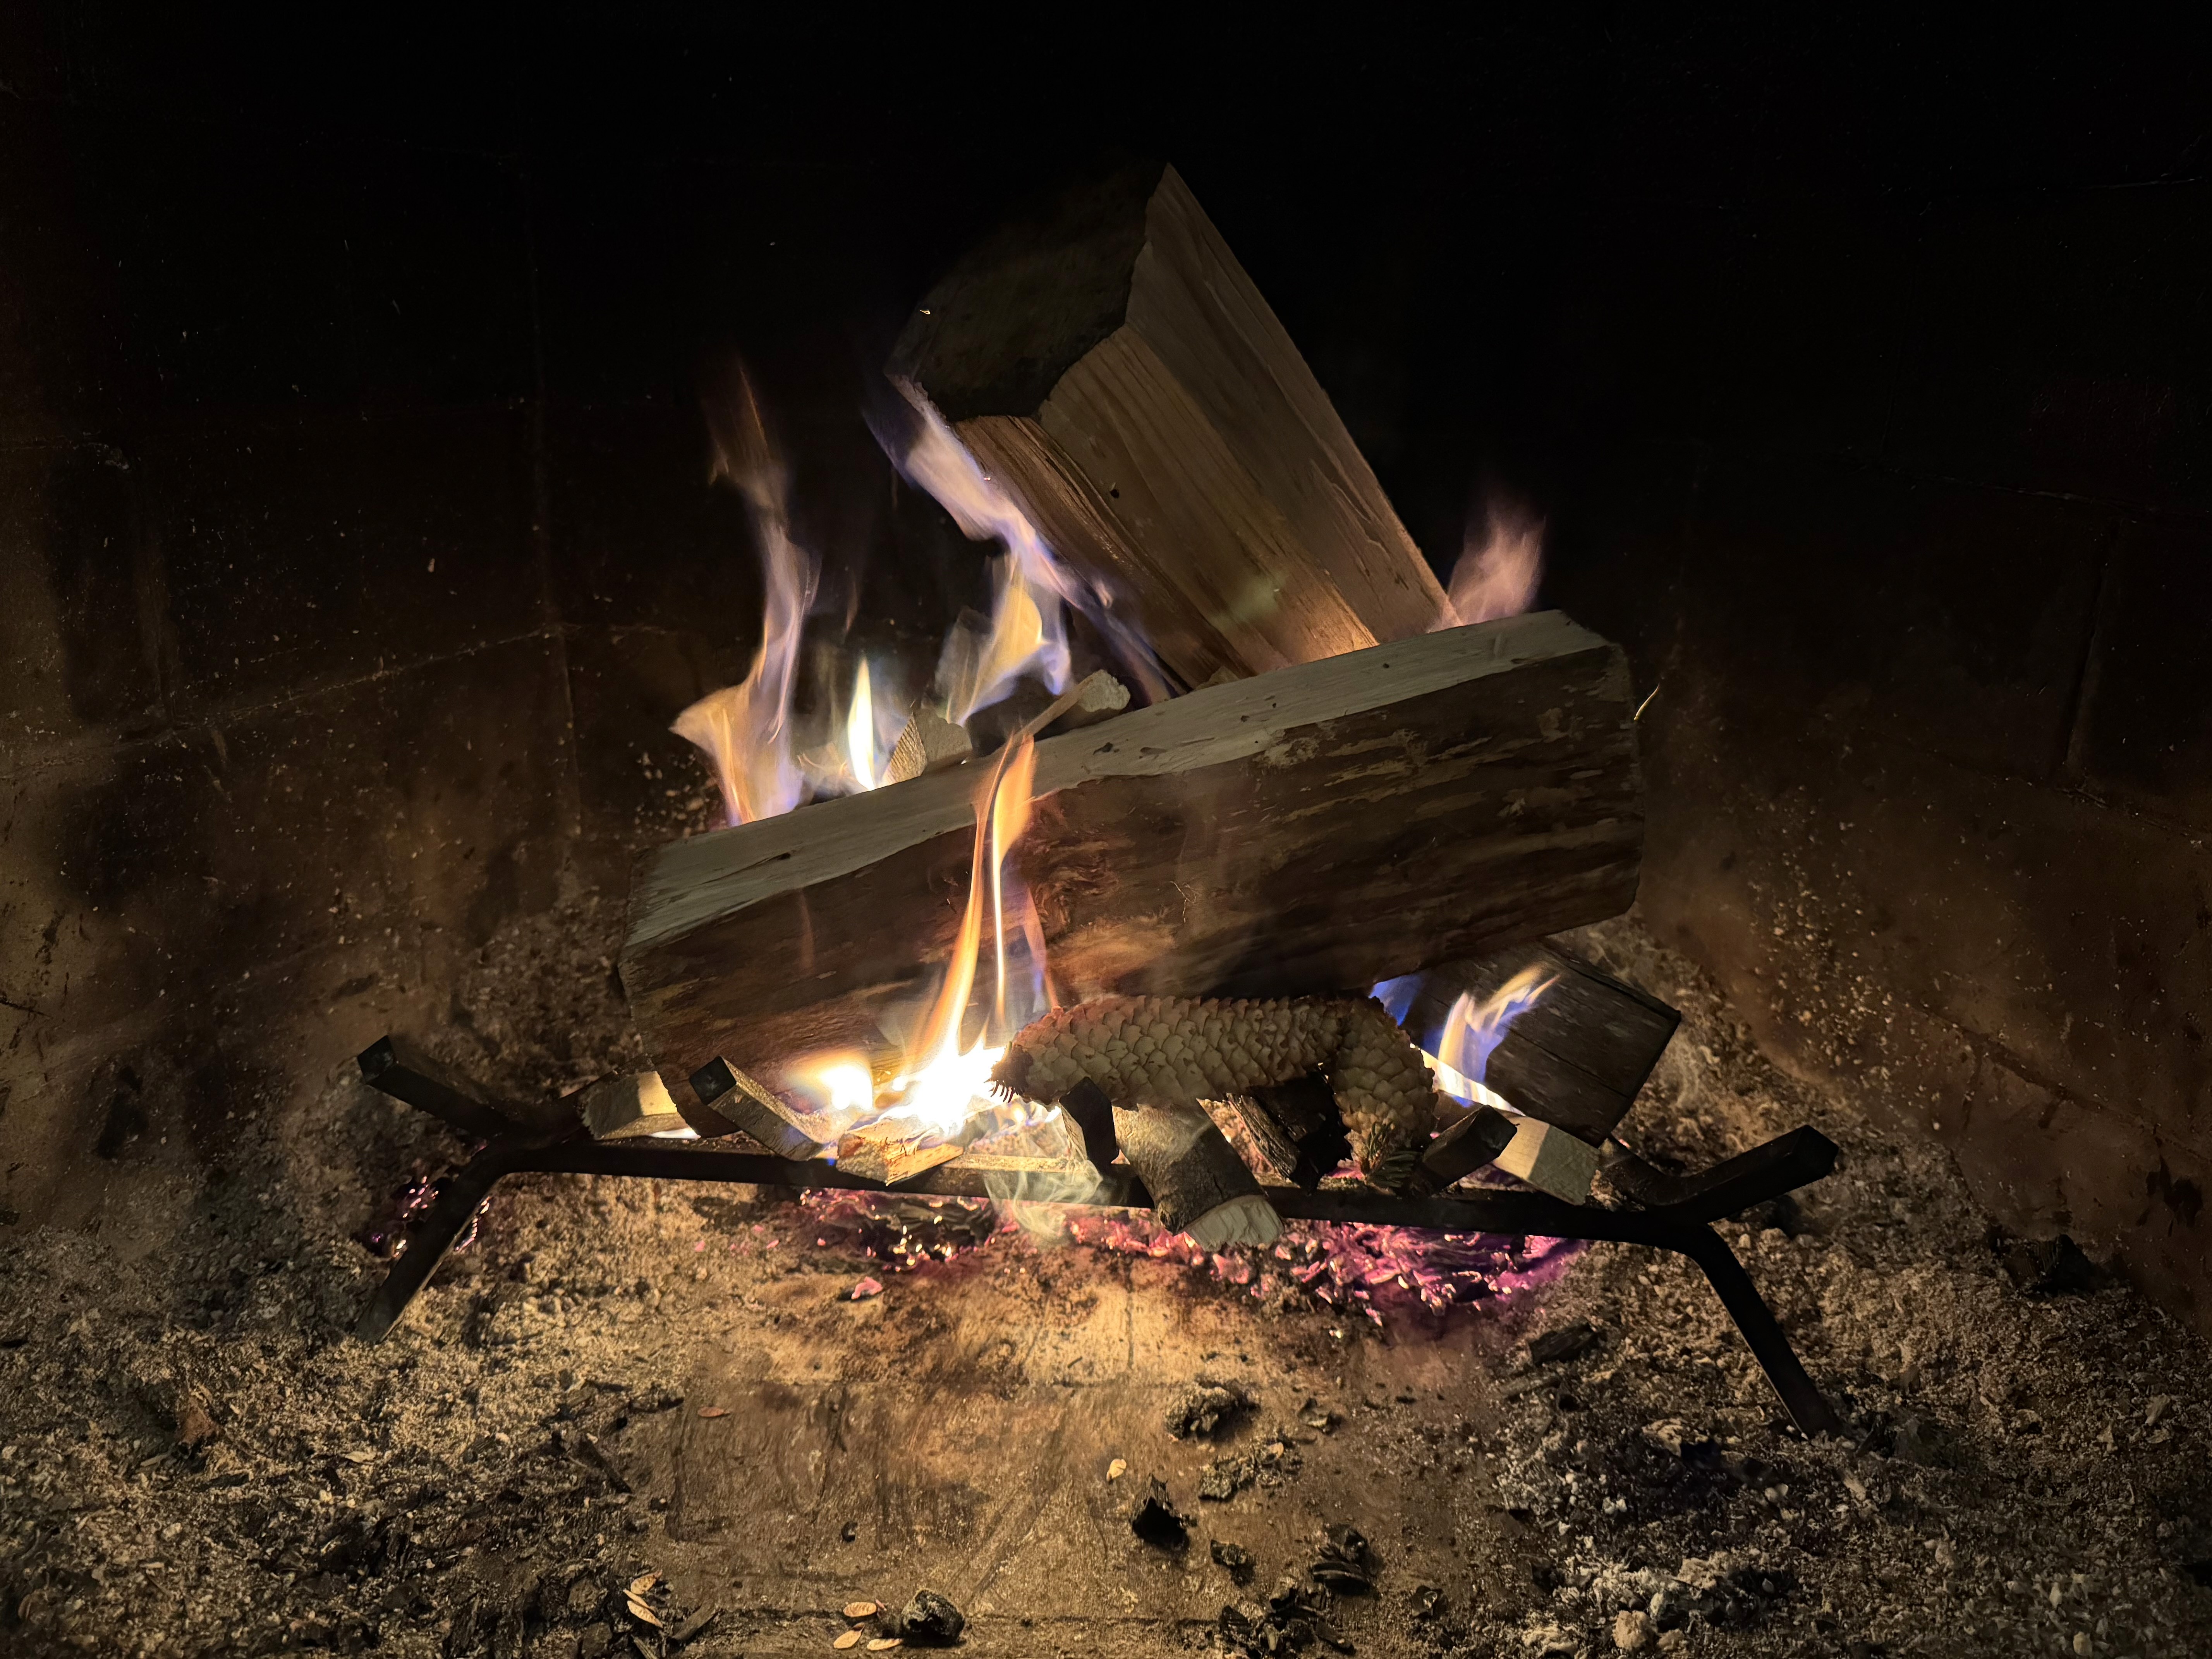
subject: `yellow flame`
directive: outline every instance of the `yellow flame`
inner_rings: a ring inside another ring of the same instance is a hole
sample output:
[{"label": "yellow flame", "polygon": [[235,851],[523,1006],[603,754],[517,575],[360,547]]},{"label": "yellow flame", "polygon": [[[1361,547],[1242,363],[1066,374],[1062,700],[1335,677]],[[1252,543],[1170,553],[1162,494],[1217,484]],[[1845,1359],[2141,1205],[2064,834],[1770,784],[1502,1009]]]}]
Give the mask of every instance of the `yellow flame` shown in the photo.
[{"label": "yellow flame", "polygon": [[1485,512],[1480,532],[1471,520],[1462,552],[1455,566],[1439,628],[1468,624],[1522,614],[1534,603],[1542,572],[1544,520],[1519,507],[1493,506]]},{"label": "yellow flame", "polygon": [[872,790],[878,787],[873,702],[868,663],[864,657],[859,665],[846,723],[846,751],[855,783],[860,790]]},{"label": "yellow flame", "polygon": [[1008,746],[1010,755],[992,810],[991,880],[996,975],[994,1027],[1002,1030],[1006,1026],[1007,987],[1004,873],[1006,853],[1027,830],[1031,813],[1036,756],[1034,740],[1022,732]]},{"label": "yellow flame", "polygon": [[864,1054],[839,1053],[800,1061],[787,1068],[791,1077],[830,1115],[849,1115],[853,1119],[866,1115],[873,1106],[874,1085],[872,1071]]},{"label": "yellow flame", "polygon": [[[901,1096],[897,1115],[915,1117],[941,1133],[950,1133],[968,1116],[974,1103],[988,1094],[989,1073],[1003,1054],[1006,999],[1003,902],[1003,860],[1028,824],[1034,777],[1034,738],[1025,730],[1012,738],[976,792],[969,895],[943,983],[915,1039],[908,1047],[909,1065],[891,1086]],[[975,1044],[963,1048],[962,1029],[971,994],[981,941],[982,905],[987,882],[992,895],[999,981],[994,1022]],[[985,1046],[992,1035],[1002,1038],[997,1046]]]},{"label": "yellow flame", "polygon": [[792,538],[787,503],[787,476],[771,441],[757,396],[740,365],[726,397],[708,404],[708,421],[715,451],[714,478],[728,483],[743,498],[759,545],[764,582],[763,635],[743,683],[713,692],[683,711],[671,728],[707,752],[714,765],[729,823],[742,823],[789,811],[802,799],[803,780],[791,757],[790,712],[803,620],[814,596],[817,573],[813,558]]}]

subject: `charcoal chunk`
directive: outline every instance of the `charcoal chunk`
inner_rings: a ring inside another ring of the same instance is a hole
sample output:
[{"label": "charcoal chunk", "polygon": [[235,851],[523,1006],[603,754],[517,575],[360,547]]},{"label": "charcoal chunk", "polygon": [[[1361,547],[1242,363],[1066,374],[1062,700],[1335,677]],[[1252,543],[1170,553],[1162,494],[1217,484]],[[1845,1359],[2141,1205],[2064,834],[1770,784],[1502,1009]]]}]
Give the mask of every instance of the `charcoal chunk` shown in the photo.
[{"label": "charcoal chunk", "polygon": [[896,1617],[895,1633],[910,1644],[921,1646],[945,1646],[957,1641],[965,1626],[964,1616],[954,1603],[941,1593],[926,1589],[919,1590]]},{"label": "charcoal chunk", "polygon": [[1531,1363],[1535,1365],[1561,1363],[1577,1358],[1595,1346],[1598,1334],[1594,1327],[1586,1322],[1578,1322],[1543,1334],[1531,1342],[1529,1352]]},{"label": "charcoal chunk", "polygon": [[1168,1551],[1180,1551],[1188,1546],[1191,1520],[1174,1507],[1164,1483],[1155,1476],[1147,1479],[1131,1506],[1128,1519],[1133,1532],[1142,1540]]}]

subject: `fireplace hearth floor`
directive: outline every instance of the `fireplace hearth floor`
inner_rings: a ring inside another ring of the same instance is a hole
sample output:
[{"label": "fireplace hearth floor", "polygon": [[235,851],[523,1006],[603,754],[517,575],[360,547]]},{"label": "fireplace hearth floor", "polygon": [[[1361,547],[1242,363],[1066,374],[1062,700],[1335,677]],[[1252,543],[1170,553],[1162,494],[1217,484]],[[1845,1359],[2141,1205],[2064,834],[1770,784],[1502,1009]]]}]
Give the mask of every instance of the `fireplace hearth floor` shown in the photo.
[{"label": "fireplace hearth floor", "polygon": [[[815,1243],[804,1211],[720,1189],[532,1176],[503,1186],[478,1239],[443,1269],[405,1327],[374,1350],[345,1334],[383,1268],[356,1240],[408,1168],[445,1168],[457,1146],[363,1088],[338,1054],[322,1097],[287,1105],[222,1182],[186,1182],[86,1233],[0,1231],[0,1651],[201,1654],[325,1650],[405,1655],[633,1653],[621,1587],[655,1571],[667,1620],[720,1609],[683,1651],[704,1656],[831,1654],[848,1600],[899,1604],[926,1584],[963,1607],[973,1654],[1112,1656],[1211,1650],[1217,1613],[1311,1564],[1325,1524],[1356,1525],[1381,1556],[1376,1596],[1339,1598],[1340,1628],[1364,1655],[1605,1653],[1625,1611],[1686,1612],[1692,1653],[1837,1652],[2185,1654],[2212,1644],[2212,1518],[2203,1346],[2125,1289],[2023,1297],[1940,1154],[1897,1143],[1763,1063],[1686,967],[1620,925],[1588,942],[1690,1015],[1638,1114],[1662,1150],[1698,1165],[1808,1120],[1843,1146],[1838,1174],[1731,1236],[1816,1377],[1853,1421],[1855,1444],[1808,1443],[1780,1429],[1767,1386],[1692,1265],[1630,1247],[1593,1246],[1556,1286],[1438,1325],[1265,1301],[1176,1264],[1005,1237],[907,1273]],[[1201,1372],[1248,1383],[1260,1405],[1218,1443],[1169,1437],[1167,1404]],[[1133,1486],[1157,1474],[1194,1526],[1180,1556],[1138,1540],[1121,1517]],[[1278,1482],[1206,1502],[1196,1492],[1206,1462],[1279,1443]],[[1573,1357],[1536,1364],[1529,1339],[1589,1323],[1597,1340]],[[1242,1587],[1210,1555],[1217,1538],[1255,1558]]]}]

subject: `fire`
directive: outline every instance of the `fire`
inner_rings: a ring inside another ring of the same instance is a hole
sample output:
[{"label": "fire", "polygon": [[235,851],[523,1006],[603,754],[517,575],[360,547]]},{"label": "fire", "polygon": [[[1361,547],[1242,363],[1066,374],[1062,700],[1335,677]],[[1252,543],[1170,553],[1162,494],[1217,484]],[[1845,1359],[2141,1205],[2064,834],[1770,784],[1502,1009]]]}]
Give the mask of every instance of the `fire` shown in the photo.
[{"label": "fire", "polygon": [[728,483],[743,497],[759,546],[764,583],[764,630],[747,676],[738,685],[717,690],[684,710],[671,729],[708,753],[714,767],[730,824],[742,823],[789,811],[803,799],[803,780],[792,756],[790,712],[803,620],[814,596],[819,573],[815,560],[791,536],[787,473],[775,451],[750,381],[739,367],[726,404],[708,410],[715,453],[714,477]]},{"label": "fire", "polygon": [[1558,981],[1556,973],[1547,978],[1543,969],[1532,965],[1516,974],[1478,1006],[1470,993],[1462,992],[1454,1002],[1437,1044],[1436,1066],[1438,1088],[1466,1103],[1498,1103],[1498,1097],[1485,1085],[1488,1060],[1513,1023]]},{"label": "fire", "polygon": [[[841,713],[799,753],[793,712],[803,625],[818,585],[818,563],[792,534],[787,473],[776,453],[752,385],[739,368],[725,405],[709,409],[717,477],[744,498],[763,559],[765,601],[762,640],[745,679],[685,708],[672,728],[706,751],[714,764],[731,824],[792,811],[809,795],[872,790],[884,782],[886,709],[870,661],[860,659]],[[877,1115],[912,1119],[931,1132],[950,1135],[992,1100],[988,1079],[1013,1029],[1052,1000],[1041,922],[1006,861],[1030,823],[1035,769],[1033,730],[1006,744],[978,787],[969,897],[944,981],[904,1051],[900,1072],[879,1091],[864,1056],[820,1055],[786,1066],[782,1076],[829,1122],[846,1127]],[[1111,611],[1111,595],[1062,568],[1028,516],[982,469],[923,395],[902,386],[913,418],[896,434],[878,428],[878,437],[902,474],[934,497],[971,538],[1001,542],[990,622],[957,627],[940,653],[937,684],[946,714],[957,722],[1005,697],[1024,676],[1065,694],[1073,678],[1065,606],[1074,604],[1095,622],[1149,697],[1170,690],[1147,646]],[[965,1032],[982,954],[987,896],[994,981],[989,1016],[972,1042]],[[1010,939],[1034,983],[1018,986],[1010,962]]]},{"label": "fire", "polygon": [[1521,615],[1534,603],[1542,571],[1544,520],[1518,507],[1493,505],[1484,511],[1480,536],[1472,519],[1449,586],[1447,605],[1436,627],[1441,629]]},{"label": "fire", "polygon": [[872,790],[878,786],[879,772],[876,750],[875,717],[868,663],[864,657],[859,664],[845,727],[846,757],[859,790]]},{"label": "fire", "polygon": [[919,387],[902,382],[898,387],[913,415],[902,434],[879,424],[875,435],[902,476],[933,497],[972,540],[999,540],[1007,550],[995,573],[993,611],[987,631],[957,627],[945,643],[937,678],[950,718],[957,723],[1006,696],[1024,674],[1035,676],[1055,696],[1068,687],[1072,670],[1062,605],[1074,605],[1097,625],[1121,659],[1123,668],[1152,701],[1167,695],[1166,679],[1141,636],[1113,613],[1111,592],[1087,582],[1060,563],[1030,517],[981,466]]}]

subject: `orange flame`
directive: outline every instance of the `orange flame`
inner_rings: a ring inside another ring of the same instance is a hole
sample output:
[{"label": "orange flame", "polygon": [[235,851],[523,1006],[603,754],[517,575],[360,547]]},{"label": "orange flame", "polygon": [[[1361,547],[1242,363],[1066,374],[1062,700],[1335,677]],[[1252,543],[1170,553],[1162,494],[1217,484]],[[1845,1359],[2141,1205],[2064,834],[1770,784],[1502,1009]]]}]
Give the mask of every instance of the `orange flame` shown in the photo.
[{"label": "orange flame", "polygon": [[[944,981],[919,1030],[907,1048],[908,1066],[891,1087],[901,1096],[894,1112],[915,1118],[938,1133],[951,1133],[986,1097],[989,1073],[1005,1051],[1006,994],[1003,872],[1004,858],[1029,823],[1034,773],[1034,736],[1025,729],[1010,741],[974,795],[975,821],[968,897]],[[993,1021],[975,1043],[963,1047],[963,1030],[981,951],[984,896],[988,883],[994,913],[998,982]],[[995,1036],[999,1046],[985,1046]]]},{"label": "orange flame", "polygon": [[802,798],[803,781],[791,755],[790,711],[803,619],[814,597],[818,574],[815,561],[791,537],[786,471],[775,449],[752,386],[739,365],[726,401],[708,404],[708,422],[715,452],[714,478],[727,482],[743,498],[759,545],[764,579],[763,635],[744,682],[710,694],[682,711],[671,729],[707,752],[714,767],[729,823],[740,823],[790,811]]},{"label": "orange flame", "polygon": [[1483,514],[1480,538],[1472,519],[1449,586],[1447,605],[1436,627],[1442,629],[1520,615],[1528,610],[1536,598],[1542,571],[1545,520],[1521,507],[1492,506]]}]

